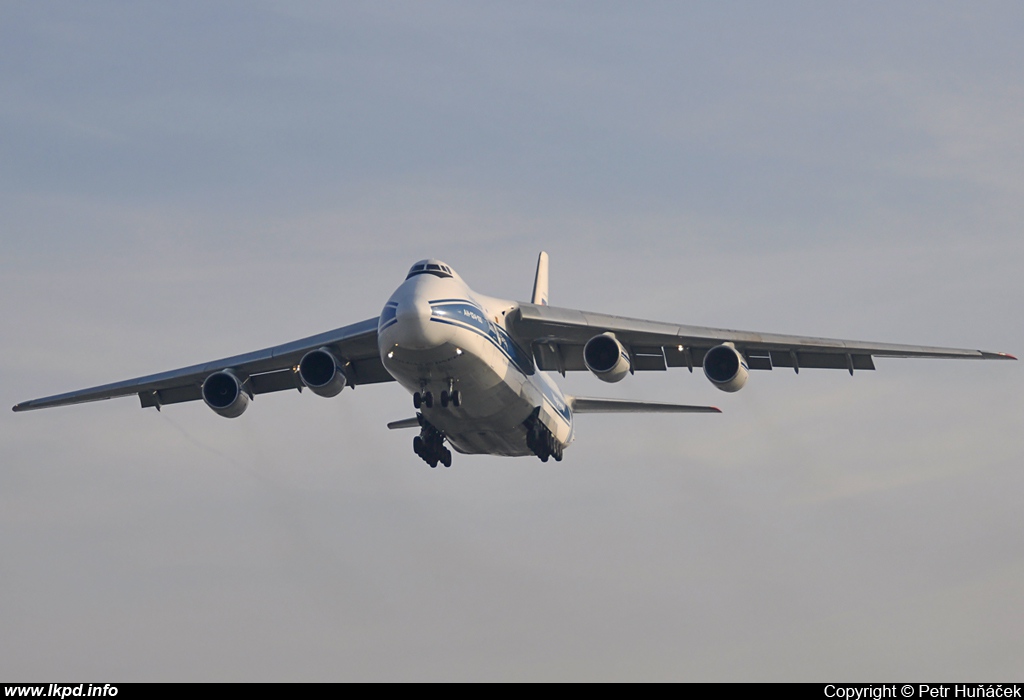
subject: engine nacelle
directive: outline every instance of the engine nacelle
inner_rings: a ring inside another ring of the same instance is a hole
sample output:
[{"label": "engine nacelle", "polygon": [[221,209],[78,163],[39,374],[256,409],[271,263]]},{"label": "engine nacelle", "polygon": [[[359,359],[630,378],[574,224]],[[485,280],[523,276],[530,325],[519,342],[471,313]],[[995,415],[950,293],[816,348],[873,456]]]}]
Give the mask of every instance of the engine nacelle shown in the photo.
[{"label": "engine nacelle", "polygon": [[299,364],[299,376],[304,385],[317,395],[329,398],[338,395],[346,385],[346,378],[336,357],[325,347],[305,353]]},{"label": "engine nacelle", "polygon": [[726,392],[736,392],[744,386],[748,377],[748,370],[745,360],[731,343],[727,343],[711,348],[704,356],[703,367],[706,377],[719,389]]},{"label": "engine nacelle", "polygon": [[222,370],[208,376],[202,384],[202,397],[205,403],[213,410],[220,415],[229,418],[235,418],[241,415],[249,405],[250,397],[243,387],[243,382],[230,370]]},{"label": "engine nacelle", "polygon": [[622,380],[629,371],[631,365],[628,352],[612,333],[605,333],[593,337],[587,342],[584,348],[584,362],[588,369],[600,379],[606,382],[613,383]]}]

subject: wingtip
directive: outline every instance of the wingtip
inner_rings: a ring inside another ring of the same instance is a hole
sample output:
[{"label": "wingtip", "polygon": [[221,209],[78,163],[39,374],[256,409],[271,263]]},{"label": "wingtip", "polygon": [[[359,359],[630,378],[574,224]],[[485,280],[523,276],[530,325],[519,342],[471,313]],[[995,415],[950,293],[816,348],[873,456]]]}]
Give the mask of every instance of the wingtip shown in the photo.
[{"label": "wingtip", "polygon": [[712,409],[712,412],[718,413],[722,413],[722,410],[715,406],[711,406],[708,408]]},{"label": "wingtip", "polygon": [[990,352],[980,351],[983,358],[990,359],[1005,359],[1010,360],[1017,361],[1018,358],[1012,354],[999,352]]}]

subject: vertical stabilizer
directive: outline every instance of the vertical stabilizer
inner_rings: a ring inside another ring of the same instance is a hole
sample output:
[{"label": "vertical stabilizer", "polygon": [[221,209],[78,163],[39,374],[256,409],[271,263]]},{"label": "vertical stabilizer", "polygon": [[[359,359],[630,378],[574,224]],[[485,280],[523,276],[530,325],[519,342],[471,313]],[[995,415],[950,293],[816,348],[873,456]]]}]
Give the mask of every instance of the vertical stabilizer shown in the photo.
[{"label": "vertical stabilizer", "polygon": [[542,251],[539,255],[533,289],[532,303],[539,305],[548,305],[548,264],[549,260],[547,252]]}]

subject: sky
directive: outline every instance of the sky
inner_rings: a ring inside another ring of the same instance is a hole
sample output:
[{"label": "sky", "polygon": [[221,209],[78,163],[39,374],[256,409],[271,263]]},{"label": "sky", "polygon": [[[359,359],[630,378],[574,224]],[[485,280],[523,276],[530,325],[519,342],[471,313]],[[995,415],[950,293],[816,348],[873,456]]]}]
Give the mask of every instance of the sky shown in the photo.
[{"label": "sky", "polygon": [[[550,252],[553,305],[713,327],[1024,353],[1024,127],[1024,9],[1019,3],[327,2],[94,2],[0,4],[0,402],[7,404],[251,351],[376,316],[413,261],[438,256],[482,294],[527,300],[538,250]],[[613,386],[582,374],[558,380],[572,394],[720,405],[721,416],[580,416],[564,461],[456,455],[452,469],[429,470],[411,451],[411,435],[384,426],[412,414],[410,397],[395,384],[360,387],[330,399],[288,392],[259,397],[239,420],[223,420],[199,402],[143,411],[133,398],[27,413],[0,413],[0,678],[10,681],[845,681],[1001,681],[1019,677],[1024,657],[1023,370],[1017,363],[878,359],[876,372],[755,372],[740,393],[721,394],[698,371],[639,374]]]}]

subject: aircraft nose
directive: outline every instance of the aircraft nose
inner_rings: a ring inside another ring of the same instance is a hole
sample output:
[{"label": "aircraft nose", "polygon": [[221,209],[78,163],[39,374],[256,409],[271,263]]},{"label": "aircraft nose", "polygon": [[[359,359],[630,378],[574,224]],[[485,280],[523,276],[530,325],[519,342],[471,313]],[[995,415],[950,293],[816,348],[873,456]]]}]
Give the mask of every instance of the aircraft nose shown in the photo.
[{"label": "aircraft nose", "polygon": [[425,323],[429,320],[431,313],[431,308],[429,302],[420,297],[414,297],[400,301],[395,312],[400,323],[412,325],[412,324]]},{"label": "aircraft nose", "polygon": [[396,310],[398,336],[396,340],[399,345],[411,349],[430,349],[446,342],[450,333],[446,332],[447,327],[439,323],[431,323],[432,310],[428,301],[419,296],[400,301]]}]

